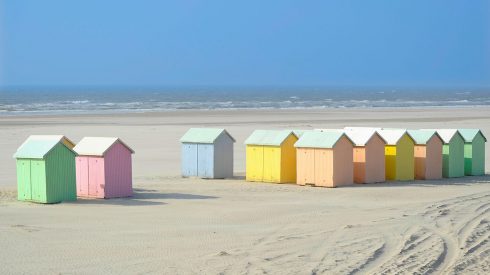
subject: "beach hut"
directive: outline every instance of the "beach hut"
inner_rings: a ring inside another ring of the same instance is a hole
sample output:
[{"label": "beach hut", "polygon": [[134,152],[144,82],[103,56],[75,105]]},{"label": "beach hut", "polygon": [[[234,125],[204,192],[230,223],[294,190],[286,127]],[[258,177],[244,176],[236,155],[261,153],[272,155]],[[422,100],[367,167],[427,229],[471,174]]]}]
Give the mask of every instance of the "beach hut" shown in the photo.
[{"label": "beach hut", "polygon": [[104,198],[127,197],[133,195],[132,182],[132,162],[131,158],[134,151],[120,139],[115,137],[85,137],[74,147],[74,151],[80,156],[76,156],[76,172],[77,194],[80,197]]},{"label": "beach hut", "polygon": [[190,128],[180,140],[182,149],[182,159],[181,168],[183,177],[219,178],[229,178],[233,177],[233,147],[235,140],[225,129],[205,128]]},{"label": "beach hut", "polygon": [[354,165],[354,182],[359,183],[368,183],[385,182],[385,149],[386,141],[373,129],[351,129],[345,128],[344,130],[347,136],[354,142],[355,146],[353,151]]},{"label": "beach hut", "polygon": [[385,172],[386,180],[397,180],[401,181],[412,180],[414,179],[414,140],[405,129],[392,129],[380,128],[382,129],[375,129],[386,142],[385,151]]},{"label": "beach hut", "polygon": [[331,131],[344,132],[354,144],[353,154],[354,170],[354,183],[368,183],[385,182],[385,140],[372,128],[362,128],[360,127],[356,128],[346,127],[343,129],[316,129],[320,131]]},{"label": "beach hut", "polygon": [[297,184],[301,185],[305,185],[309,184],[317,186],[328,187],[334,187],[351,184],[353,183],[353,148],[354,144],[343,132],[333,131],[314,131],[304,133],[295,144],[297,151]]},{"label": "beach hut", "polygon": [[72,149],[74,145],[69,139],[61,135],[32,135],[19,147],[14,155],[16,159],[17,168],[18,200],[25,201],[31,201],[41,203],[57,203],[63,201],[71,201],[76,200],[75,153]]},{"label": "beach hut", "polygon": [[289,130],[256,130],[245,140],[246,148],[246,181],[282,183],[294,183],[296,180],[296,151],[294,145],[298,138],[294,132]]},{"label": "beach hut", "polygon": [[464,140],[463,138],[457,129],[435,129],[443,141],[443,166],[442,173],[443,177],[447,178],[458,177],[462,177],[465,175],[464,166]]},{"label": "beach hut", "polygon": [[442,153],[443,141],[436,131],[430,130],[409,130],[408,132],[415,142],[414,150],[415,164],[415,179],[423,180],[438,179],[442,178]]},{"label": "beach hut", "polygon": [[459,129],[460,134],[463,136],[465,144],[464,145],[464,149],[465,175],[485,175],[485,143],[487,139],[479,129]]}]

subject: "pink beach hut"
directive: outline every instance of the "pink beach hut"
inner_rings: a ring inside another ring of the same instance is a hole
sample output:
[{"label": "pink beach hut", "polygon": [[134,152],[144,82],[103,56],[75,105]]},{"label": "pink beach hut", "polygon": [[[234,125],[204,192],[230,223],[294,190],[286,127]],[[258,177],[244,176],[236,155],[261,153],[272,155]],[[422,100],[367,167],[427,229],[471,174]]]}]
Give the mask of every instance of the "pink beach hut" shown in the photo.
[{"label": "pink beach hut", "polygon": [[73,149],[78,155],[76,158],[76,174],[77,196],[81,197],[102,198],[127,197],[132,195],[132,163],[131,158],[134,151],[118,138],[112,137],[84,137]]}]

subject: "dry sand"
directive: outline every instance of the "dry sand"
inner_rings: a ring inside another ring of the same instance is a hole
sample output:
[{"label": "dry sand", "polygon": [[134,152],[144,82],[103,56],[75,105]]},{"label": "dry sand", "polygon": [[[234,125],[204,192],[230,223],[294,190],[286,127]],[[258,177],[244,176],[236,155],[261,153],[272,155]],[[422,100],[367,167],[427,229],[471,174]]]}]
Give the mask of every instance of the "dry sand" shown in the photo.
[{"label": "dry sand", "polygon": [[[0,117],[0,273],[82,273],[255,274],[260,273],[283,274],[398,274],[403,273],[490,274],[490,176],[433,181],[395,182],[330,189],[244,182],[244,139],[255,129],[286,128],[328,128],[350,126],[372,126],[422,128],[445,127],[478,127],[490,136],[490,108],[437,109],[313,110],[223,111],[183,111],[139,114],[29,117]],[[88,200],[50,205],[16,202],[15,163],[11,156],[19,144],[30,134],[65,134],[76,142],[83,136],[119,136],[135,149],[134,164],[135,196],[128,199]],[[235,179],[217,180],[181,179],[179,175],[180,163],[178,138],[191,126],[226,127],[235,137]],[[489,149],[487,145],[487,174],[490,170]]]}]

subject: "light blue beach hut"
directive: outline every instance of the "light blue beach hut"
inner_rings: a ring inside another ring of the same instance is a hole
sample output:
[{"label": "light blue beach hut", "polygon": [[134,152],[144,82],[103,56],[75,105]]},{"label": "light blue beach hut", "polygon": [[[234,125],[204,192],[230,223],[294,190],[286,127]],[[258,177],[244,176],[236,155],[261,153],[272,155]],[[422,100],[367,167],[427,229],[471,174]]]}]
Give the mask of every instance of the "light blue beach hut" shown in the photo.
[{"label": "light blue beach hut", "polygon": [[180,140],[182,144],[182,163],[181,165],[183,177],[220,178],[228,178],[233,177],[233,145],[235,140],[225,129],[207,128],[190,128]]}]

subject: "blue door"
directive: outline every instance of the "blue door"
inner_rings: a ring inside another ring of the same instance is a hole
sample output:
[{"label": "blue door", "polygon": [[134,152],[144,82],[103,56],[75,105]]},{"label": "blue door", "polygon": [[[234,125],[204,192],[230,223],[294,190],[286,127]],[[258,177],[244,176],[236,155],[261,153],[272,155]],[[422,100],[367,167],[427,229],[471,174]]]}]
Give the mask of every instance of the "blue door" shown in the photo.
[{"label": "blue door", "polygon": [[182,146],[182,162],[181,166],[182,172],[182,176],[186,177],[197,176],[198,174],[198,149],[197,151],[198,146],[197,144],[183,143]]},{"label": "blue door", "polygon": [[199,144],[198,147],[198,176],[204,178],[213,178],[214,174],[213,172],[214,164],[214,145],[210,144]]}]

